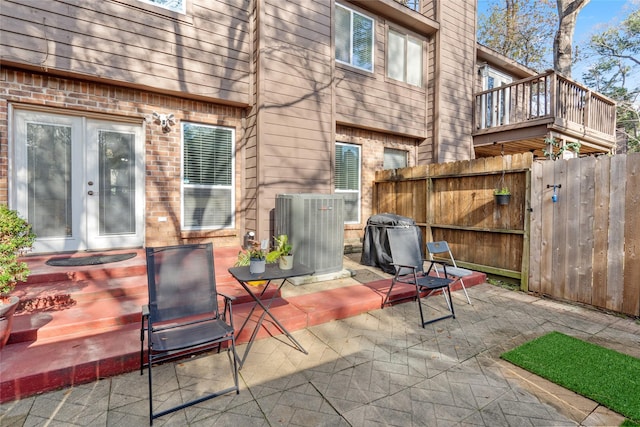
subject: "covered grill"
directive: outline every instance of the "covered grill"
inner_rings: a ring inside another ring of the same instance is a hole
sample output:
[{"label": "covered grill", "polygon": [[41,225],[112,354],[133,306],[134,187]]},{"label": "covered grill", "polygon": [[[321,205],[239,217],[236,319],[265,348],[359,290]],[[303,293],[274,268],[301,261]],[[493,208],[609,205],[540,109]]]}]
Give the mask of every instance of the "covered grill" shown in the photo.
[{"label": "covered grill", "polygon": [[391,274],[396,273],[392,263],[392,259],[387,236],[387,230],[391,228],[414,228],[418,236],[420,246],[424,251],[423,244],[422,233],[413,219],[390,213],[384,213],[371,216],[368,220],[366,225],[363,244],[362,248],[361,263],[363,265],[379,267],[385,272]]}]

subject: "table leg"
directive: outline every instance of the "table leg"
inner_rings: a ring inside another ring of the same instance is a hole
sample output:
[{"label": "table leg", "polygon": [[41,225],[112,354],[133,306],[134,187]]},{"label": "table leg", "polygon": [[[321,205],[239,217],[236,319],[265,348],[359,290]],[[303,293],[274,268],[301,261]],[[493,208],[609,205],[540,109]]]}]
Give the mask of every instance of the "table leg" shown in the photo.
[{"label": "table leg", "polygon": [[[253,313],[258,304],[263,310],[263,312],[260,316],[249,340],[243,356],[239,362],[239,369],[242,369],[244,363],[260,328],[267,314],[268,314],[273,321],[280,329],[304,354],[309,354],[304,348],[288,331],[275,317],[269,310],[270,307],[278,292],[274,293],[268,302],[269,303],[265,306],[259,297],[252,293],[244,282],[240,282],[242,286],[246,289],[256,302],[252,308],[247,318],[238,332],[238,337]],[[285,278],[278,287],[278,291],[282,288],[286,280]],[[268,282],[260,295],[262,295],[271,282]]]}]

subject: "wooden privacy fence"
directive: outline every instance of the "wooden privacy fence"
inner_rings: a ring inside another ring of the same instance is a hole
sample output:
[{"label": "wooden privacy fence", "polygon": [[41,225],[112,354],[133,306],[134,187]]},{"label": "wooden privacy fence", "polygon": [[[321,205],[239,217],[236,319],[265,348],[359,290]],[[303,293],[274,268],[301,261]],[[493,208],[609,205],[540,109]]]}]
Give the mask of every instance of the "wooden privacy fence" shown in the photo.
[{"label": "wooden privacy fence", "polygon": [[[425,241],[448,240],[456,258],[463,266],[479,271],[519,279],[522,290],[587,304],[635,316],[640,314],[640,153],[551,161],[535,161],[530,153],[518,155],[430,165],[377,172],[373,192],[373,213],[389,212],[413,218],[422,230]],[[493,193],[495,188],[508,186],[512,194],[510,203],[506,206],[496,205]],[[555,188],[557,201],[551,200]]]}]

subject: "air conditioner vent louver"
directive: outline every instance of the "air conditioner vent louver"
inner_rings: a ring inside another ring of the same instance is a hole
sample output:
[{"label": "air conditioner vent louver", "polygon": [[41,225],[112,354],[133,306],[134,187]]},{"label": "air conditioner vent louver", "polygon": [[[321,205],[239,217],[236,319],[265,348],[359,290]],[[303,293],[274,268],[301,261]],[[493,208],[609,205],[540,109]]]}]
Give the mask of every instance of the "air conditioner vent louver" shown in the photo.
[{"label": "air conditioner vent louver", "polygon": [[275,235],[287,234],[294,249],[294,262],[303,264],[313,269],[316,275],[335,272],[342,270],[343,264],[344,239],[343,200],[341,195],[318,194],[281,194],[276,196],[275,211]]}]

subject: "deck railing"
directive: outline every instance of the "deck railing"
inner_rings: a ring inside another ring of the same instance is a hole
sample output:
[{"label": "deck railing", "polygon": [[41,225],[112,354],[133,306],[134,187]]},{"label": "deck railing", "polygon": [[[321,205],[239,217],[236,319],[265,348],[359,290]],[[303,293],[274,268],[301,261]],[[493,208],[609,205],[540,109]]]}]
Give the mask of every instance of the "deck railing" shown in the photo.
[{"label": "deck railing", "polygon": [[561,76],[554,71],[548,72],[475,94],[475,129],[479,130],[526,123],[536,119],[546,119],[560,126],[568,128],[577,126],[587,131],[594,131],[615,137],[615,129],[616,119],[615,102],[579,84]]},{"label": "deck railing", "polygon": [[397,2],[415,11],[419,11],[420,4],[420,0],[394,0]]}]

